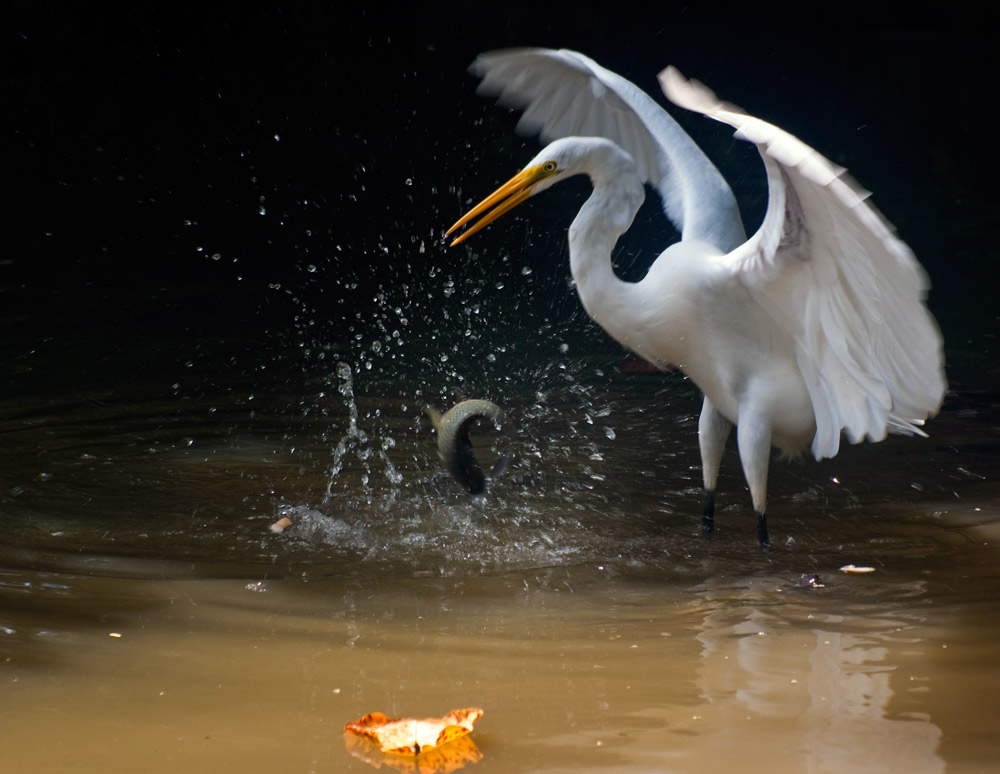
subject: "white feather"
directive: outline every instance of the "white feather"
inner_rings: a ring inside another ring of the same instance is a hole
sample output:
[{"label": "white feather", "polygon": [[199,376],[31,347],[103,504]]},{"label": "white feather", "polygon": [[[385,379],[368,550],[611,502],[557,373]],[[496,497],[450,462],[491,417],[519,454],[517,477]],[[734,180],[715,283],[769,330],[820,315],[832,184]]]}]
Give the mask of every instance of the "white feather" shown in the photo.
[{"label": "white feather", "polygon": [[797,360],[812,401],[818,429],[811,448],[817,459],[837,454],[841,429],[852,442],[883,439],[887,431],[924,435],[918,425],[938,411],[945,389],[941,335],[924,302],[930,281],[906,244],[895,236],[894,230],[867,201],[870,194],[855,183],[845,171],[790,134],[717,99],[705,85],[684,79],[676,69],[668,68],[659,75],[664,92],[674,103],[733,126],[739,136],[756,144],[766,168],[769,187],[769,204],[762,227],[743,245],[726,256],[731,267],[795,339]]},{"label": "white feather", "polygon": [[524,110],[518,124],[519,133],[540,135],[543,142],[571,136],[595,136],[612,140],[633,157],[641,178],[659,190],[667,215],[685,238],[705,242],[728,251],[744,241],[745,236],[734,197],[722,176],[685,132],[650,97],[634,85],[579,53],[564,50],[514,49],[481,54],[469,69],[482,79],[477,92],[498,97],[499,105]]}]

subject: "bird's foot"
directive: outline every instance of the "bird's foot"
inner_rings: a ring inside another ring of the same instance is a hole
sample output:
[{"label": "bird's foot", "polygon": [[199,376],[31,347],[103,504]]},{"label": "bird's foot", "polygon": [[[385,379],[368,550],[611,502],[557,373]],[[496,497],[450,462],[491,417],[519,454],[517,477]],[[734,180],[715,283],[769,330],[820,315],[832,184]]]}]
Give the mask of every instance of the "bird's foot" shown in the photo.
[{"label": "bird's foot", "polygon": [[705,490],[704,498],[702,524],[702,533],[706,535],[712,534],[714,530],[714,506],[715,498],[714,491]]},{"label": "bird's foot", "polygon": [[760,512],[756,512],[757,530],[757,535],[759,543],[762,548],[766,548],[770,547],[770,543],[765,514]]}]

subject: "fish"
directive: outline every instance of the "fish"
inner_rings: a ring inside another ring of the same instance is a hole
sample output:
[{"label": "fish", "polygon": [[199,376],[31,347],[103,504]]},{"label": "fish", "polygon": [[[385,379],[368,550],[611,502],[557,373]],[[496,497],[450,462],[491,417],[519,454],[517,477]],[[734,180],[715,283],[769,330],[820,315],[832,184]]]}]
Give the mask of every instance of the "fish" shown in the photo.
[{"label": "fish", "polygon": [[[438,456],[454,478],[472,494],[480,494],[485,490],[487,478],[474,455],[469,430],[481,419],[489,420],[499,428],[504,420],[504,412],[498,405],[487,400],[471,399],[461,401],[443,414],[433,406],[426,407],[425,411],[437,433]],[[503,473],[511,457],[509,453],[500,457],[491,472],[490,478],[494,479]]]}]

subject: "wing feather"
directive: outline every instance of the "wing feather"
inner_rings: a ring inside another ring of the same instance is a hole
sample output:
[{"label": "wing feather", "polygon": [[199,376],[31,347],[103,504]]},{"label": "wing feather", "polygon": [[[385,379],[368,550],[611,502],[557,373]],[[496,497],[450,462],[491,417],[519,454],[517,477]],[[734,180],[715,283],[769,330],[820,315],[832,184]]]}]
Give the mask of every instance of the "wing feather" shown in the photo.
[{"label": "wing feather", "polygon": [[656,102],[636,86],[574,51],[539,49],[512,49],[481,54],[469,69],[482,80],[477,90],[480,94],[496,96],[500,105],[524,111],[518,123],[518,132],[539,135],[544,143],[567,136],[599,136],[612,140],[631,155],[645,181],[658,189],[667,216],[685,239],[701,240],[728,252],[746,240],[736,201],[726,181],[693,141]]},{"label": "wing feather", "polygon": [[924,435],[919,426],[939,410],[946,387],[941,332],[924,304],[930,281],[908,246],[896,236],[892,227],[868,201],[869,193],[854,182],[844,170],[795,137],[720,100],[703,84],[685,79],[674,68],[668,68],[659,75],[664,92],[675,103],[735,127],[737,136],[755,144],[765,165],[769,189],[768,207],[761,228],[745,243],[723,258],[762,304],[796,339],[796,360],[808,388],[818,426],[811,450],[818,459],[836,455],[843,432],[850,442],[883,439],[887,432]]}]

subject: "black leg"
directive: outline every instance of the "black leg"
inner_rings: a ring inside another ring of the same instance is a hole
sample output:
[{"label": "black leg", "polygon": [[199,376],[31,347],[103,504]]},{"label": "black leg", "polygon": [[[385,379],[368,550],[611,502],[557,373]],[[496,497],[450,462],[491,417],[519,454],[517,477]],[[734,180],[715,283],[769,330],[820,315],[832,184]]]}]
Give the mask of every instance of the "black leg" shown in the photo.
[{"label": "black leg", "polygon": [[714,531],[714,504],[715,498],[714,491],[710,490],[705,490],[704,497],[702,525],[702,533],[708,535]]},{"label": "black leg", "polygon": [[761,512],[756,512],[757,528],[757,535],[759,543],[761,547],[769,547],[770,545],[766,519],[766,515]]}]

